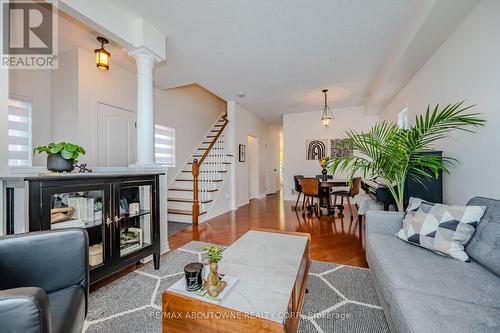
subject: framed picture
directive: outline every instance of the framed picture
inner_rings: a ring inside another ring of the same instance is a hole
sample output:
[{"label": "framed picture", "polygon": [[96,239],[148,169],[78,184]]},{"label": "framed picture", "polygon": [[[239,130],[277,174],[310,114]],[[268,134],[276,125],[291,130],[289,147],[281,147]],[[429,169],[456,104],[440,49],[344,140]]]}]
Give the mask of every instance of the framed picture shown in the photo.
[{"label": "framed picture", "polygon": [[353,156],[353,148],[351,142],[347,139],[332,139],[330,143],[331,150],[330,153],[330,157],[333,158],[344,157],[349,156]]},{"label": "framed picture", "polygon": [[242,144],[239,144],[239,162],[245,162],[246,160],[246,146]]},{"label": "framed picture", "polygon": [[319,160],[327,156],[327,154],[329,146],[329,140],[325,139],[314,139],[310,140],[306,140],[306,159],[309,160]]}]

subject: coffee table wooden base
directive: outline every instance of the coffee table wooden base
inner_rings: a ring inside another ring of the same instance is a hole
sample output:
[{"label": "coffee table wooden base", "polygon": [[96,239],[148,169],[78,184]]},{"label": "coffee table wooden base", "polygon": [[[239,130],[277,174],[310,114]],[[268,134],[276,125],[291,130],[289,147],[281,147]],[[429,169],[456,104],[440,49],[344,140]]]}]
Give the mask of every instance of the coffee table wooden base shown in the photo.
[{"label": "coffee table wooden base", "polygon": [[[307,275],[309,270],[310,260],[309,252],[310,242],[310,237],[308,234],[288,232],[282,233],[306,236],[309,238],[306,246],[291,295],[285,320],[283,324],[270,320],[257,317],[221,306],[182,295],[169,291],[165,291],[162,295],[162,307],[163,311],[162,328],[164,333],[186,333],[190,332],[199,333],[206,333],[213,332],[224,333],[265,332],[296,332],[298,328],[307,282]],[[272,231],[259,229],[259,231],[274,232],[281,233],[278,231]]]}]

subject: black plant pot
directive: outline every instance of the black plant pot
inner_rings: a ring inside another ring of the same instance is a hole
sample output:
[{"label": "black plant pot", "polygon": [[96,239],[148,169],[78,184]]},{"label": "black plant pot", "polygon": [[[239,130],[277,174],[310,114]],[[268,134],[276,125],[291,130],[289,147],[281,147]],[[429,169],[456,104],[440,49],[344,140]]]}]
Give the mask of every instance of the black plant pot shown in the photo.
[{"label": "black plant pot", "polygon": [[47,159],[47,169],[54,172],[71,172],[74,168],[74,161],[73,159],[69,160],[64,159],[60,154],[48,154]]}]

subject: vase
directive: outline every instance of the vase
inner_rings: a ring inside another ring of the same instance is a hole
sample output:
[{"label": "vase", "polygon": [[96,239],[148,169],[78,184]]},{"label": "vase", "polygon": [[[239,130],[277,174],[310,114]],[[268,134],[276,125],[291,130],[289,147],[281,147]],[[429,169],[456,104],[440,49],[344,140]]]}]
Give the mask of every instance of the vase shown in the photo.
[{"label": "vase", "polygon": [[47,159],[47,168],[49,171],[56,172],[71,172],[74,168],[74,160],[72,159],[68,160],[63,158],[60,154],[48,154]]},{"label": "vase", "polygon": [[322,180],[325,181],[328,179],[327,175],[327,171],[324,167],[322,170]]},{"label": "vase", "polygon": [[210,263],[209,266],[210,271],[209,272],[207,277],[206,284],[207,293],[212,297],[216,297],[220,294],[219,293],[223,291],[226,286],[226,282],[222,281],[220,278],[218,271],[218,264],[216,263]]}]

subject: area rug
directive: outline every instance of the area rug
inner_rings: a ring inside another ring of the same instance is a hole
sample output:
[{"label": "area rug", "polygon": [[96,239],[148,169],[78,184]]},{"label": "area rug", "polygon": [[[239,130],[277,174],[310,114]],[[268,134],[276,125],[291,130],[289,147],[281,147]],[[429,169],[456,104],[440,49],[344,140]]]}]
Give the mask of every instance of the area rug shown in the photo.
[{"label": "area rug", "polygon": [[[88,315],[84,328],[85,333],[137,332],[152,333],[161,332],[161,293],[183,276],[183,267],[190,262],[203,260],[207,254],[202,250],[204,246],[214,244],[192,241],[184,246],[162,256],[160,268],[157,272],[150,263],[101,288],[90,294]],[[309,333],[352,332],[389,332],[387,324],[367,269],[316,261],[312,261],[308,278],[308,292],[305,296],[304,304],[298,332]]]},{"label": "area rug", "polygon": [[170,237],[192,226],[192,224],[190,223],[185,223],[169,221],[168,224],[168,237]]}]

